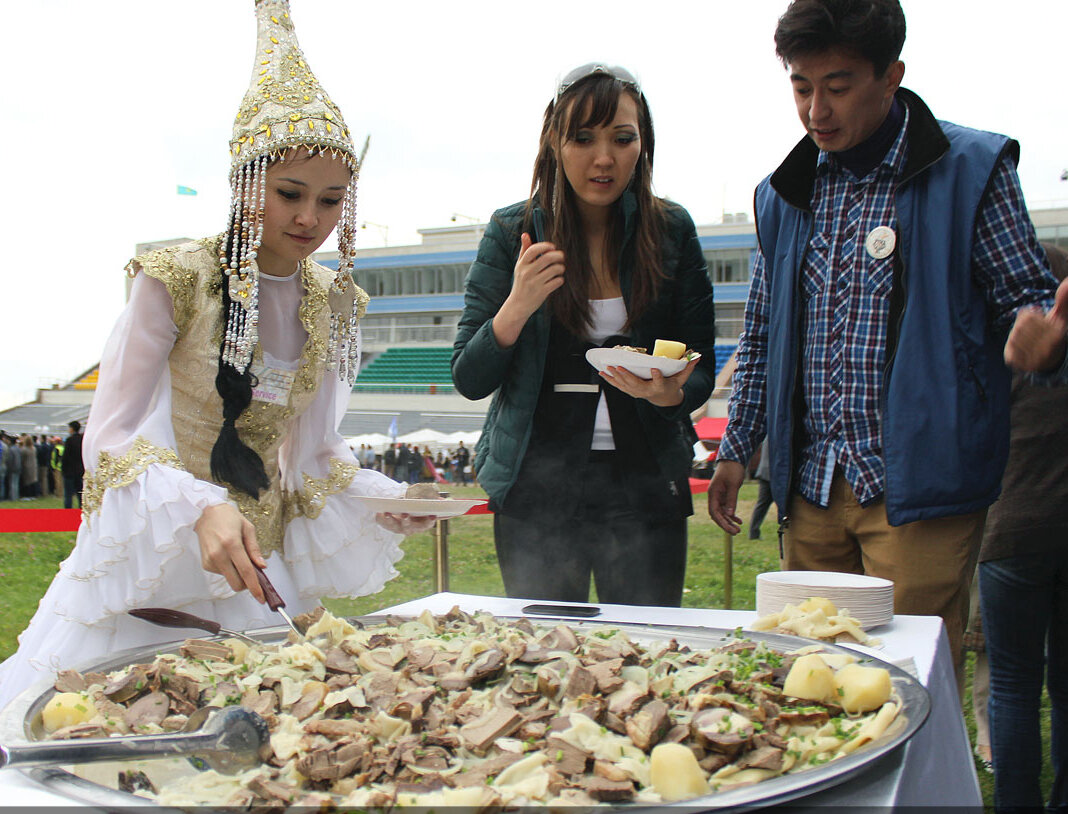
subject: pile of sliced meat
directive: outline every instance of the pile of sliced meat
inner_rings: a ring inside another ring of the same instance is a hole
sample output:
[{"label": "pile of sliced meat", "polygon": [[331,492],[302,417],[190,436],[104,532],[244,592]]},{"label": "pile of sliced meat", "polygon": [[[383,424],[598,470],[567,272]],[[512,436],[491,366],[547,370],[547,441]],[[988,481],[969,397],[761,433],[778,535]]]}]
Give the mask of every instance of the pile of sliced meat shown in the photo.
[{"label": "pile of sliced meat", "polygon": [[[549,802],[583,804],[657,801],[650,784],[648,754],[660,742],[682,743],[693,752],[706,777],[729,763],[781,772],[787,743],[780,733],[792,725],[816,726],[842,714],[842,709],[784,698],[781,687],[791,659],[744,640],[713,651],[691,651],[672,640],[641,646],[613,627],[536,629],[529,620],[507,621],[455,610],[444,616],[421,615],[417,620],[388,619],[384,626],[364,630],[320,612],[297,620],[309,633],[308,641],[248,648],[235,641],[188,640],[180,651],[109,675],[63,672],[55,686],[62,691],[86,692],[100,713],[94,721],[54,733],[54,738],[177,731],[199,706],[239,704],[264,716],[272,732],[271,753],[263,765],[227,784],[215,777],[213,788],[224,790],[225,798],[195,802],[250,807],[343,805],[385,806],[463,788],[476,809]],[[190,800],[161,792],[160,801]],[[152,785],[139,779],[137,790]]]}]

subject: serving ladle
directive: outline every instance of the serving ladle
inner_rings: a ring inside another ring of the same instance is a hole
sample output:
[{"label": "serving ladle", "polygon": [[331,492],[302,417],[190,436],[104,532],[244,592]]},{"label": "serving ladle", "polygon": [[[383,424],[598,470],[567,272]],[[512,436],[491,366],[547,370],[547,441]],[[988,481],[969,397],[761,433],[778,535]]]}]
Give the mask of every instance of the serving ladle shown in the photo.
[{"label": "serving ladle", "polygon": [[231,706],[226,708],[203,707],[191,714],[181,732],[155,735],[64,740],[19,744],[0,744],[0,768],[23,768],[47,765],[175,757],[199,759],[209,767],[223,774],[235,774],[254,767],[262,762],[262,754],[270,736],[267,724],[261,716],[240,706]]}]

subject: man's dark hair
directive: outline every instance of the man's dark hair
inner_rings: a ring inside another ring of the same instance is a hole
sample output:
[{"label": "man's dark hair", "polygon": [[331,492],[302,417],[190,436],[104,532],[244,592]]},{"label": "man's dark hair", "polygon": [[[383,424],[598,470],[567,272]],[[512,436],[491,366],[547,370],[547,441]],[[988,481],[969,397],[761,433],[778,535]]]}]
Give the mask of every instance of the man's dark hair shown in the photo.
[{"label": "man's dark hair", "polygon": [[849,51],[873,64],[875,76],[881,77],[890,65],[898,59],[905,40],[906,28],[905,17],[898,0],[793,0],[779,21],[775,33],[776,53],[786,66],[798,56],[825,52],[836,47]]},{"label": "man's dark hair", "polygon": [[80,431],[81,427],[80,423],[77,420],[69,422],[68,427],[72,432],[76,434]]}]

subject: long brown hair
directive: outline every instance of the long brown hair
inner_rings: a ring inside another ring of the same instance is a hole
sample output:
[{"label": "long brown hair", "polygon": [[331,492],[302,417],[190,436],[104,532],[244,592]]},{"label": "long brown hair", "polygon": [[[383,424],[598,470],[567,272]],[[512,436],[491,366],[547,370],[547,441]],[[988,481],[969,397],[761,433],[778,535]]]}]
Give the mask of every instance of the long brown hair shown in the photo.
[{"label": "long brown hair", "polygon": [[[607,73],[596,72],[575,82],[546,107],[526,215],[526,223],[529,231],[534,206],[540,205],[547,213],[545,238],[565,253],[567,270],[563,285],[550,296],[554,317],[573,334],[583,336],[590,324],[589,296],[593,272],[588,247],[576,206],[575,193],[566,179],[558,156],[561,145],[575,137],[580,129],[609,124],[614,120],[622,92],[630,94],[637,104],[641,152],[628,190],[637,197],[634,279],[627,321],[628,329],[655,299],[664,274],[659,248],[664,222],[664,204],[652,191],[652,171],[655,140],[652,121],[646,99],[640,91]],[[607,239],[607,258],[618,259],[623,237],[622,196],[615,204]]]}]

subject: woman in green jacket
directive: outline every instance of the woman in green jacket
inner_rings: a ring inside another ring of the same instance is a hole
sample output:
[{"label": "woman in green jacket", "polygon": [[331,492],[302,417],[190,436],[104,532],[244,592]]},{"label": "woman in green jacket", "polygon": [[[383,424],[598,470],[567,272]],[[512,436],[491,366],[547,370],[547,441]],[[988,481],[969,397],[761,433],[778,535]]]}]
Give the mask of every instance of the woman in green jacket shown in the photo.
[{"label": "woman in green jacket", "polygon": [[[457,390],[472,400],[495,394],[476,451],[476,470],[495,513],[495,543],[508,596],[585,602],[592,573],[601,602],[679,606],[685,570],[688,516],[693,513],[688,483],[694,437],[689,415],[709,397],[715,380],[713,291],[691,217],[682,207],[653,196],[651,185],[654,138],[647,102],[633,76],[621,68],[591,62],[567,74],[546,110],[529,200],[495,212],[467,278],[464,308],[454,346],[452,373]],[[657,338],[678,340],[702,355],[675,375],[643,379],[617,366],[599,374],[584,359],[589,347],[622,345],[651,347]]]}]

